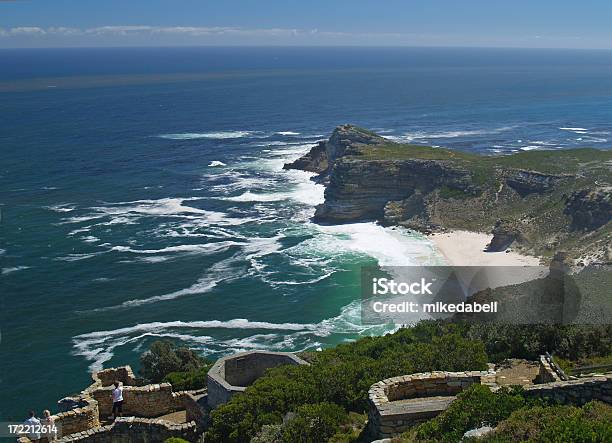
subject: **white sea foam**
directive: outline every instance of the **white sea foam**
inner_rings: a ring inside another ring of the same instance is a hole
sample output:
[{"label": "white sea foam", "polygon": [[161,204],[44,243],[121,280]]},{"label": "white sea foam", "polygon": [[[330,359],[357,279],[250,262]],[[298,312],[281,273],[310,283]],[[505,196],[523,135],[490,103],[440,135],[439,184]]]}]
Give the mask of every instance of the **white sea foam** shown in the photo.
[{"label": "white sea foam", "polygon": [[81,240],[87,243],[94,243],[100,241],[100,239],[94,236],[83,236],[85,237],[81,237]]},{"label": "white sea foam", "polygon": [[436,251],[430,242],[424,237],[401,228],[388,228],[372,223],[355,223],[331,226],[319,226],[318,228],[323,234],[303,243],[305,247],[314,248],[319,252],[326,254],[351,253],[375,258],[381,266],[405,266],[437,263],[439,258]]},{"label": "white sea foam", "polygon": [[579,127],[561,127],[560,130],[576,132],[576,131],[581,132],[588,131],[588,129]]},{"label": "white sea foam", "polygon": [[[138,218],[148,216],[179,217],[185,217],[195,214],[201,217],[205,217],[211,222],[220,221],[226,216],[221,213],[200,209],[185,205],[183,202],[202,199],[195,197],[189,198],[164,198],[156,200],[141,200],[126,202],[111,203],[105,206],[99,206],[90,208],[91,212],[86,215],[71,217],[64,220],[62,224],[72,224],[107,218],[110,220],[99,224],[104,226],[120,224],[134,224]],[[77,230],[70,233],[73,235],[81,231]]]},{"label": "white sea foam", "polygon": [[439,139],[456,138],[461,137],[476,136],[494,134],[505,132],[516,128],[516,126],[507,126],[503,127],[490,129],[464,130],[450,131],[433,133],[423,132],[425,131],[408,132],[404,134],[396,136],[386,136],[384,137],[394,141],[403,142],[409,142],[418,140]]},{"label": "white sea foam", "polygon": [[604,138],[601,138],[589,136],[581,139],[583,141],[589,143],[604,143],[608,142],[608,139]]},{"label": "white sea foam", "polygon": [[279,131],[281,132],[277,132],[274,134],[285,136],[297,136],[301,134],[299,132],[287,131]]},{"label": "white sea foam", "polygon": [[220,140],[227,139],[235,139],[247,137],[256,133],[253,131],[221,131],[217,132],[195,133],[182,133],[164,134],[157,136],[160,138],[174,140],[182,140],[205,139],[216,139]]},{"label": "white sea foam", "polygon": [[65,212],[70,212],[76,209],[76,206],[72,204],[66,203],[62,204],[47,206],[44,208],[52,211],[62,213]]},{"label": "white sea foam", "polygon": [[218,161],[214,160],[216,161],[211,161],[208,166],[211,167],[219,167],[226,166],[226,164],[220,161]]},{"label": "white sea foam", "polygon": [[267,193],[269,194],[261,193],[254,193],[250,191],[246,191],[246,192],[242,194],[237,196],[229,197],[224,198],[224,200],[238,202],[263,202],[278,201],[283,200],[289,198],[287,194],[279,193]]},{"label": "white sea foam", "polygon": [[224,251],[233,246],[240,246],[241,243],[230,241],[225,242],[217,242],[202,244],[191,244],[171,246],[159,249],[136,249],[126,246],[115,246],[111,248],[111,251],[128,253],[154,255],[161,254],[183,253],[192,254],[213,254],[222,251]]},{"label": "white sea foam", "polygon": [[15,267],[2,268],[1,273],[1,275],[5,275],[24,270],[29,269],[31,268],[28,266],[17,266]]},{"label": "white sea foam", "polygon": [[[365,335],[380,335],[395,329],[394,327],[361,325],[360,317],[360,301],[355,301],[341,309],[340,314],[317,323],[298,323],[290,322],[276,323],[243,319],[196,321],[177,321],[145,323],[113,330],[96,331],[79,335],[73,337],[74,354],[82,356],[91,362],[90,370],[100,370],[105,363],[112,358],[117,347],[140,342],[150,337],[164,337],[179,340],[192,346],[203,345],[203,350],[227,353],[233,353],[253,349],[288,350],[298,351],[317,348],[323,345],[319,340],[332,334],[346,335],[348,339],[356,334]],[[209,335],[195,334],[201,331],[212,331],[216,329],[227,329],[239,331],[263,331],[243,337],[235,337],[227,339],[215,339]]]}]

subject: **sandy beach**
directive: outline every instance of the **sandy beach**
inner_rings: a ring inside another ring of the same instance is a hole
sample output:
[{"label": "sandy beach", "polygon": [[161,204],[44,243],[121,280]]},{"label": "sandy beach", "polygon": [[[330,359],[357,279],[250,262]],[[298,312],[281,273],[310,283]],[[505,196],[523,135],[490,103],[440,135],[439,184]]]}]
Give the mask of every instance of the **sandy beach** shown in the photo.
[{"label": "sandy beach", "polygon": [[446,259],[450,265],[457,266],[537,266],[541,263],[538,257],[523,255],[513,251],[507,252],[484,252],[485,248],[492,238],[492,234],[464,231],[454,231],[447,233],[441,233],[433,234],[427,237],[435,244],[435,246]]}]

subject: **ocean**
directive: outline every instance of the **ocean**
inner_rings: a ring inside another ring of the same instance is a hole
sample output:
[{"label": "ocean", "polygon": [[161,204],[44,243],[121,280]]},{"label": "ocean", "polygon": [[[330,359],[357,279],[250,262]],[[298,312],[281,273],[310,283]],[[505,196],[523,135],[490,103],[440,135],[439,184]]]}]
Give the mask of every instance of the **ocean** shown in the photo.
[{"label": "ocean", "polygon": [[327,347],[364,335],[383,334],[393,327],[360,325],[360,266],[434,263],[441,259],[427,239],[415,233],[364,223],[320,227],[309,220],[323,197],[323,187],[312,182],[308,173],[282,170],[283,164],[300,156],[340,124],[353,123],[376,131],[394,140],[489,154],[586,146],[606,148],[612,144],[612,51],[404,48],[111,48],[81,49],[0,50],[0,420],[22,419],[29,408],[54,409],[56,400],[86,387],[91,370],[125,364],[137,365],[139,355],[155,340],[167,337],[212,357],[250,349],[301,350]]}]

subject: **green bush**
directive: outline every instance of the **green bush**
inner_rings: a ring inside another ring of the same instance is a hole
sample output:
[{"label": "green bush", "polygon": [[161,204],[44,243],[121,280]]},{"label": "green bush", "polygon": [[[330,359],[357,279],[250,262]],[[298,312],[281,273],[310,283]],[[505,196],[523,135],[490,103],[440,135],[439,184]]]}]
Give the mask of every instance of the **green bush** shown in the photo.
[{"label": "green bush", "polygon": [[184,347],[180,347],[169,341],[154,341],[150,349],[141,355],[140,360],[141,365],[140,374],[149,381],[157,383],[162,381],[166,375],[175,372],[187,372],[196,371],[206,366],[209,362],[201,357],[194,351]]},{"label": "green bush", "polygon": [[457,400],[452,403],[449,408],[437,417],[420,425],[416,430],[416,440],[426,442],[434,441],[441,442],[457,442],[461,440],[465,432],[471,429],[486,425],[494,426],[515,411],[531,403],[523,397],[521,388],[504,388],[494,393],[485,385],[474,385],[459,394]]},{"label": "green bush", "polygon": [[346,423],[348,416],[345,410],[336,404],[330,403],[319,403],[317,404],[308,404],[298,407],[293,418],[291,418],[283,428],[282,436],[285,443],[316,443],[325,442],[339,430],[341,424]]},{"label": "green bush", "polygon": [[491,360],[495,362],[508,358],[523,358],[537,361],[538,356],[546,352],[556,355],[564,359],[575,361],[592,357],[609,355],[612,344],[612,325],[517,325],[495,324],[474,324],[468,327],[467,336],[472,339],[482,341]]},{"label": "green bush", "polygon": [[524,408],[515,412],[506,420],[500,423],[493,434],[486,437],[483,442],[509,442],[519,441],[542,442],[612,442],[612,406],[599,402],[591,402],[580,408],[572,406],[559,406]]},{"label": "green bush", "polygon": [[189,443],[188,441],[181,438],[176,437],[172,437],[172,438],[167,439],[163,442],[166,443]]},{"label": "green bush", "polygon": [[170,383],[175,391],[186,390],[193,390],[205,388],[207,385],[207,373],[211,366],[212,365],[207,364],[203,367],[196,370],[185,372],[172,372],[168,374],[163,378],[163,382],[167,382]]}]

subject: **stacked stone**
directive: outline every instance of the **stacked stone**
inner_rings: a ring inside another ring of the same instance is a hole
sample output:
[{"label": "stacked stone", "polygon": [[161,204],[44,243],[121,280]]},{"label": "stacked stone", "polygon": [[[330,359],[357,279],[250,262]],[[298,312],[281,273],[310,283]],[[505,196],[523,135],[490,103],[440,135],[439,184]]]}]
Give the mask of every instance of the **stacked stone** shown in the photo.
[{"label": "stacked stone", "polygon": [[565,404],[569,404],[582,405],[593,400],[598,400],[612,405],[612,372],[604,375],[566,381],[557,381],[550,383],[535,385],[525,389],[527,395],[543,398]]},{"label": "stacked stone", "polygon": [[118,441],[143,441],[160,442],[172,437],[178,437],[190,441],[196,441],[198,434],[195,422],[191,422],[182,424],[175,424],[163,420],[131,417],[118,418],[113,424],[73,434],[59,439],[58,443],[110,443]]},{"label": "stacked stone", "polygon": [[[384,438],[399,434],[416,424],[434,417],[446,409],[454,399],[456,394],[473,384],[480,384],[484,380],[489,384],[494,384],[494,371],[441,372],[434,372],[420,373],[396,377],[383,380],[373,385],[369,391],[369,430],[371,435],[376,438]],[[401,400],[414,399],[409,405]]]}]

